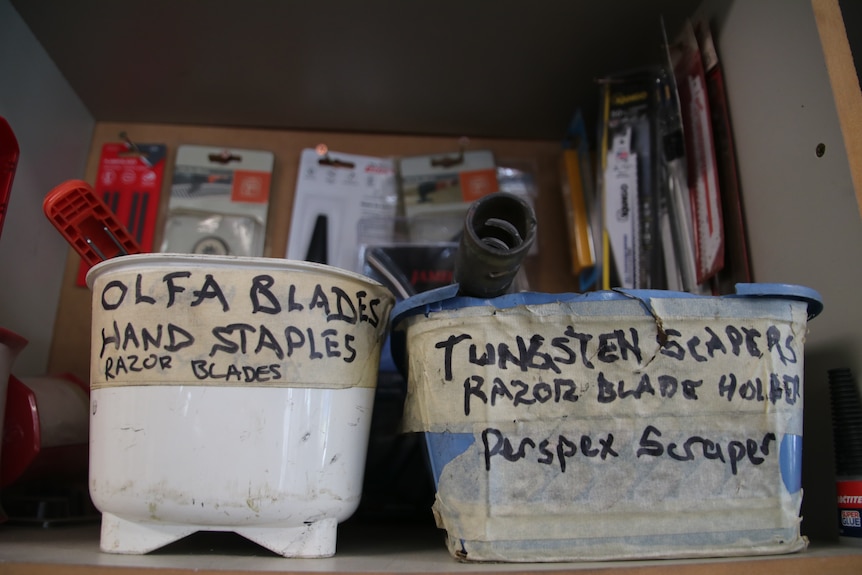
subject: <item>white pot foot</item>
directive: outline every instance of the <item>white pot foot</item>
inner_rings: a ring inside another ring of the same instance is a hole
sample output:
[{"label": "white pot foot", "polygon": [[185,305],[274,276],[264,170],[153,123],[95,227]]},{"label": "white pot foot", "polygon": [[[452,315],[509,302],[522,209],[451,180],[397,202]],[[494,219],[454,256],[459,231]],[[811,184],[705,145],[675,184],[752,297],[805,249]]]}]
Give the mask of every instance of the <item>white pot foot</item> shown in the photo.
[{"label": "white pot foot", "polygon": [[102,513],[100,547],[102,551],[110,553],[129,554],[144,554],[179,540],[197,531],[199,527],[149,522],[137,522],[124,519],[109,513]]},{"label": "white pot foot", "polygon": [[261,527],[235,528],[234,531],[244,537],[284,557],[305,558],[313,558],[330,557],[334,555],[336,548],[337,520],[333,518],[326,518],[321,520],[305,524],[298,527]]}]

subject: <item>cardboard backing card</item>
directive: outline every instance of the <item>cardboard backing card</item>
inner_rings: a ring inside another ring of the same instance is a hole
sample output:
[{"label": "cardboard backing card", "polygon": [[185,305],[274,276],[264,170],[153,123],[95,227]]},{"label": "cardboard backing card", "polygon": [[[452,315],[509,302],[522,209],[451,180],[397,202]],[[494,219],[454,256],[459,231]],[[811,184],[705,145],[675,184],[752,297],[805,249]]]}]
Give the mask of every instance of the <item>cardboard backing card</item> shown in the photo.
[{"label": "cardboard backing card", "polygon": [[603,274],[608,278],[604,287],[609,289],[612,277],[614,286],[629,288],[653,288],[664,273],[656,253],[659,248],[657,231],[658,191],[656,185],[655,115],[653,86],[656,78],[650,69],[612,76],[606,80],[603,90],[604,118],[601,136],[600,157],[601,162],[600,175],[604,223],[608,249],[603,251]]},{"label": "cardboard backing card", "polygon": [[273,153],[268,151],[236,149],[189,145],[178,147],[161,252],[194,253],[214,255],[264,256],[268,207],[274,158]]},{"label": "cardboard backing card", "polygon": [[[420,216],[463,217],[470,203],[484,196],[499,190],[495,158],[492,152],[487,150],[462,151],[456,155],[435,155],[406,157],[398,160],[398,167],[403,215],[412,219]],[[430,237],[426,240],[446,241],[452,238],[438,237]]]},{"label": "cardboard backing card", "polygon": [[397,206],[397,194],[394,166],[391,159],[327,151],[323,156],[315,149],[304,149],[301,154],[286,255],[288,259],[314,261],[354,271],[361,271],[357,241],[358,227],[361,220],[366,219],[382,222],[376,233],[390,239]]},{"label": "cardboard backing card", "polygon": [[671,47],[671,54],[680,100],[686,143],[687,173],[693,213],[697,282],[701,284],[713,277],[724,266],[724,232],[721,195],[707,81],[703,62],[692,23],[688,21],[678,39]]},{"label": "cardboard backing card", "polygon": [[722,218],[724,227],[724,266],[715,276],[716,291],[720,294],[732,293],[736,283],[747,283],[752,281],[742,197],[737,169],[735,149],[724,78],[717,51],[708,21],[701,21],[694,26],[702,57],[708,93],[721,199]]},{"label": "cardboard backing card", "polygon": [[[163,144],[134,144],[127,142],[108,142],[101,147],[98,171],[93,188],[96,196],[102,199],[134,238],[143,253],[152,251],[160,201],[160,196],[166,160],[167,147]],[[90,266],[81,261],[76,279],[76,286],[86,287],[85,277]]]}]

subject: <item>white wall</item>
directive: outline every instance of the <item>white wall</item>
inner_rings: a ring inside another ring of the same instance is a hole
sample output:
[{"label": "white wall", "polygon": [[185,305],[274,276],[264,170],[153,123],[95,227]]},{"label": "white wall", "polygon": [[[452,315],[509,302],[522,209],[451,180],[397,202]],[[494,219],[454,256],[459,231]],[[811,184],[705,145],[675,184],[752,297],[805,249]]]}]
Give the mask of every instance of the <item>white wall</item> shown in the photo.
[{"label": "white wall", "polygon": [[[823,314],[811,322],[805,348],[805,396],[803,458],[803,531],[814,538],[837,538],[831,422],[827,369],[848,366],[862,384],[862,307],[858,298],[862,280],[862,228],[840,125],[810,0],[707,0],[701,8],[715,15],[718,48],[726,78],[755,281],[801,284],[818,290],[826,304]],[[818,158],[815,149],[822,142],[827,153]]]},{"label": "white wall", "polygon": [[9,123],[15,133],[21,153],[0,242],[0,325],[27,338],[29,344],[14,363],[13,373],[20,376],[45,374],[67,249],[66,243],[44,216],[41,208],[42,198],[56,185],[68,179],[83,178],[94,124],[93,119],[8,0],[0,0],[0,113]]}]

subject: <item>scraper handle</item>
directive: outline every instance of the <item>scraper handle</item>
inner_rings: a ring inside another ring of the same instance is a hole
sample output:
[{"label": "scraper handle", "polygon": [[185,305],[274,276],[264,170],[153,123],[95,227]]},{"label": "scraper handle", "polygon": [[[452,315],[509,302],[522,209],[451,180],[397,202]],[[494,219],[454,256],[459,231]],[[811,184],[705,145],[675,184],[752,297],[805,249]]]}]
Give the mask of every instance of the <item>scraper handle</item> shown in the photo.
[{"label": "scraper handle", "polygon": [[100,262],[117,256],[140,253],[141,249],[133,237],[106,204],[96,196],[93,189],[87,182],[80,180],[70,180],[61,184],[48,193],[43,202],[43,209],[46,216],[79,255],[87,266],[91,267]]}]

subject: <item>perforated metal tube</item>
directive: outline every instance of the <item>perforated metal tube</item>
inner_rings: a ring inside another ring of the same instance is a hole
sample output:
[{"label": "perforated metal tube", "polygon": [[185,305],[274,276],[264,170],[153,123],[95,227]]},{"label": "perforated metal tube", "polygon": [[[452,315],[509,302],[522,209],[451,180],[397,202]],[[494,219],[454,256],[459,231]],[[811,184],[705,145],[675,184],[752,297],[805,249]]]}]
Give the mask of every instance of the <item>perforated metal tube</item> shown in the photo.
[{"label": "perforated metal tube", "polygon": [[521,197],[509,193],[499,192],[480,198],[471,205],[466,215],[455,268],[455,281],[460,284],[459,295],[475,297],[495,297],[508,292],[535,237],[536,231],[536,218],[533,208]]}]

